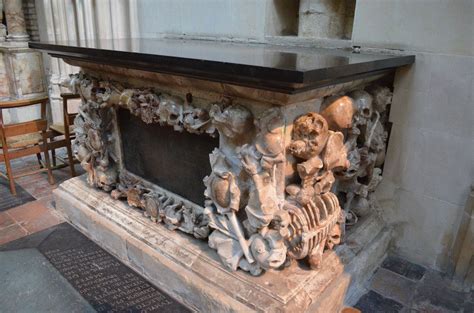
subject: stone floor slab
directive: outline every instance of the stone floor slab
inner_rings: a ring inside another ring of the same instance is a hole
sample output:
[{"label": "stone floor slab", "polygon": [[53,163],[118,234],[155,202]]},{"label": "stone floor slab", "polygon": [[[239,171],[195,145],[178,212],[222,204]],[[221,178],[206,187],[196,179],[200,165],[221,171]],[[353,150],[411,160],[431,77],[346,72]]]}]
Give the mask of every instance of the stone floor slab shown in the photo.
[{"label": "stone floor slab", "polygon": [[37,248],[45,238],[46,239],[55,229],[67,224],[60,224],[55,226],[33,234],[28,235],[19,239],[9,242],[0,246],[0,251],[20,250],[21,249]]},{"label": "stone floor slab", "polygon": [[394,256],[388,256],[384,261],[381,267],[413,280],[420,280],[424,276],[426,269],[421,266],[407,261],[398,257]]},{"label": "stone floor slab", "polygon": [[21,205],[30,201],[34,201],[36,199],[24,189],[20,185],[16,184],[16,188],[17,194],[16,196],[12,195],[9,186],[9,181],[4,178],[0,176],[0,211],[5,211],[14,207]]},{"label": "stone floor slab", "polygon": [[18,224],[14,224],[7,227],[0,229],[0,245],[18,239],[27,235],[27,231]]},{"label": "stone floor slab", "polygon": [[468,293],[459,292],[450,287],[450,281],[440,273],[435,271],[428,271],[425,278],[417,288],[413,301],[413,309],[419,309],[430,305],[433,307],[438,307],[447,311],[460,312],[468,298]]},{"label": "stone floor slab", "polygon": [[7,227],[13,224],[15,224],[15,221],[5,212],[0,212],[0,229]]},{"label": "stone floor slab", "polygon": [[162,313],[181,312],[190,312],[187,308],[153,286],[144,279],[100,247],[91,241],[72,227],[66,224],[62,224],[42,241],[38,248],[47,259],[86,300],[99,312],[158,312]]},{"label": "stone floor slab", "polygon": [[369,292],[361,297],[355,307],[356,308],[365,313],[377,313],[381,312],[386,313],[395,313],[402,312],[403,308],[403,305],[393,300],[386,298],[379,294],[373,291],[369,291]]},{"label": "stone floor slab", "polygon": [[371,289],[383,296],[394,300],[407,306],[409,306],[413,297],[414,292],[416,285],[416,283],[410,280],[405,277],[383,268],[379,268],[372,279],[371,284]]},{"label": "stone floor slab", "polygon": [[55,312],[95,312],[91,306],[72,287],[54,268],[40,252],[35,249],[25,249],[21,250],[0,252],[0,284],[2,292],[0,294],[1,312]]}]

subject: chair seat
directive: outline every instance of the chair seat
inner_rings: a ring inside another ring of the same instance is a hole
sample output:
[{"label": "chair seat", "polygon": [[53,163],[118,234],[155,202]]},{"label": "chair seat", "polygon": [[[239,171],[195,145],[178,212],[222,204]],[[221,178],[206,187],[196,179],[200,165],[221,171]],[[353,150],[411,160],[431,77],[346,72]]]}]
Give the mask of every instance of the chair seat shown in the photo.
[{"label": "chair seat", "polygon": [[[42,141],[42,137],[41,133],[29,133],[31,134],[27,134],[9,137],[7,139],[7,146],[10,148],[19,148],[32,145],[37,144],[41,141]],[[0,140],[0,147],[2,147],[2,144]]]},{"label": "chair seat", "polygon": [[[50,127],[50,129],[64,135],[65,133],[65,125],[63,124],[52,124]],[[69,129],[70,134],[74,134],[74,126],[70,124]]]}]

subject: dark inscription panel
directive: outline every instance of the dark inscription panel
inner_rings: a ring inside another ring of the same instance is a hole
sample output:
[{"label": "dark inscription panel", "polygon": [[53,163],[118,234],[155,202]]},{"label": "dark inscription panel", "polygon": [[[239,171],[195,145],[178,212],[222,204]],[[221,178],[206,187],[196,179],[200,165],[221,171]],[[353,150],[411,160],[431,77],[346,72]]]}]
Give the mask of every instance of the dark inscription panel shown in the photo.
[{"label": "dark inscription panel", "polygon": [[181,132],[175,131],[171,126],[161,126],[157,124],[145,124],[141,119],[130,114],[129,110],[121,109],[118,112],[118,118],[122,139],[122,145],[124,156],[124,165],[127,170],[181,196],[199,205],[204,205],[204,189],[203,178],[211,173],[211,169],[209,161],[209,155],[215,147],[218,147],[218,138],[213,138],[206,134],[200,135],[192,134],[186,131]]},{"label": "dark inscription panel", "polygon": [[80,247],[65,250],[57,249],[46,251],[44,254],[53,265],[98,312],[188,312],[188,310],[161,292],[129,269],[102,249],[89,247],[85,248]]}]

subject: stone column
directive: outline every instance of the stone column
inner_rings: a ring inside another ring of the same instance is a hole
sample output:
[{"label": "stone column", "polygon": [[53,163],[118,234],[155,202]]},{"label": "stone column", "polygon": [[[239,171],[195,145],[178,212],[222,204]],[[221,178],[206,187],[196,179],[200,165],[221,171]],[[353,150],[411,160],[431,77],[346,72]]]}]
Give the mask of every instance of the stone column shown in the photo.
[{"label": "stone column", "polygon": [[28,41],[29,37],[26,30],[26,26],[24,14],[22,6],[22,0],[6,0],[4,5],[5,13],[6,18],[8,27],[8,33],[7,40],[12,41]]},{"label": "stone column", "polygon": [[5,40],[6,34],[6,28],[3,22],[3,2],[4,1],[0,0],[0,42],[6,41]]}]

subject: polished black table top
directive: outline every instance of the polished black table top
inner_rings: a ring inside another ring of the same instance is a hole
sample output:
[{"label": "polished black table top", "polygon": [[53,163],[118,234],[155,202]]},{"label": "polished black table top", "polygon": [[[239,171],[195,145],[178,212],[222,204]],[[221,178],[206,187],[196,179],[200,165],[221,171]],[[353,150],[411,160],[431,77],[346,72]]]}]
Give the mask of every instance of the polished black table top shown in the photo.
[{"label": "polished black table top", "polygon": [[127,39],[114,39],[79,41],[47,42],[30,42],[29,47],[47,52],[55,57],[66,58],[156,72],[179,75],[241,85],[287,93],[295,93],[318,87],[361,77],[413,63],[414,56],[370,54],[360,54],[342,50],[292,47],[258,44],[249,44],[191,40],[153,39]]}]

